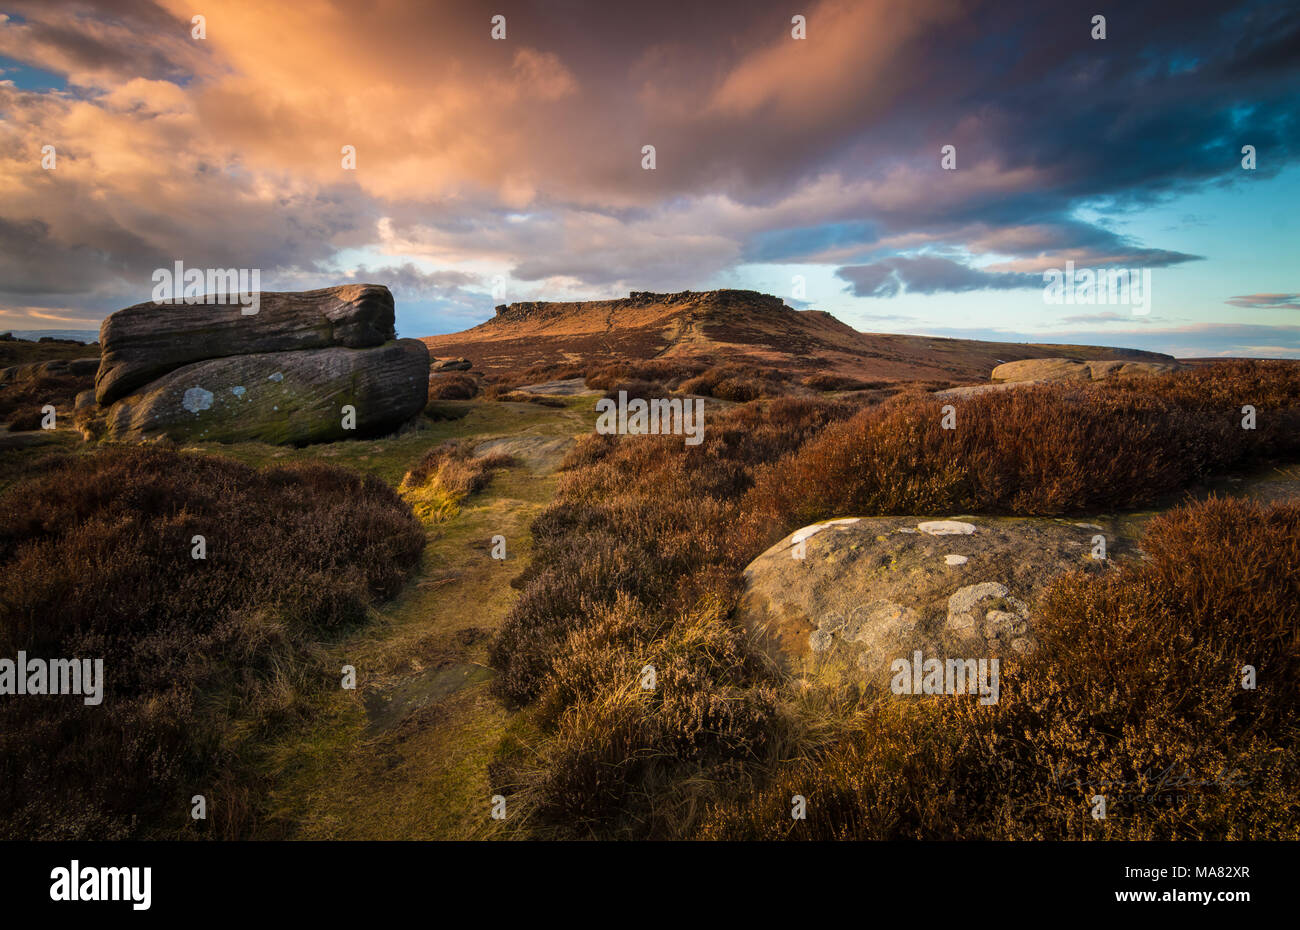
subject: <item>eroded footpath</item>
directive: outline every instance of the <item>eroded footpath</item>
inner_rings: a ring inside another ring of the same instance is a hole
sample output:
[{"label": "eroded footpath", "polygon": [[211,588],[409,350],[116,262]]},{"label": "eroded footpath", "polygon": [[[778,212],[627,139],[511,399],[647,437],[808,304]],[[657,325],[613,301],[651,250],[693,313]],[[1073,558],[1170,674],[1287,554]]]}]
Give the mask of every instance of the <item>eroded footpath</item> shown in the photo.
[{"label": "eroded footpath", "polygon": [[[418,572],[399,596],[375,609],[371,623],[327,648],[326,668],[356,667],[356,690],[330,690],[308,726],[282,736],[267,752],[262,836],[302,839],[481,839],[493,835],[488,768],[498,744],[512,725],[512,715],[492,693],[488,649],[518,592],[509,585],[531,556],[530,524],[556,495],[558,464],[575,438],[593,428],[589,404],[576,397],[567,408],[476,401],[464,418],[389,441],[317,447],[318,458],[373,471],[395,486],[424,451],[446,438],[470,440],[478,453],[493,449],[512,453],[516,464],[494,472],[487,487],[463,501],[459,512],[442,522],[425,521],[429,540]],[[507,559],[492,558],[492,538],[505,536]]]}]

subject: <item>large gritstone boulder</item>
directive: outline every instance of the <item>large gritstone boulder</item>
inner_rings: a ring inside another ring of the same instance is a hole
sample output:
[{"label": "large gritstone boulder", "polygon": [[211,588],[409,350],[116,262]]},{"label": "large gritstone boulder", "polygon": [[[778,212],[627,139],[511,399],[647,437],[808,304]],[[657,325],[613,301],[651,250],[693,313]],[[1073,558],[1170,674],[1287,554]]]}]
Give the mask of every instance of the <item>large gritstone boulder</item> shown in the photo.
[{"label": "large gritstone boulder", "polygon": [[386,286],[354,284],[296,293],[263,292],[244,304],[205,298],[196,303],[143,303],[115,313],[101,325],[102,362],[98,370],[93,404],[80,398],[76,409],[77,425],[87,438],[134,440],[163,437],[182,442],[254,441],[298,444],[383,434],[413,418],[428,402],[429,350],[419,340],[395,340],[394,301]]},{"label": "large gritstone boulder", "polygon": [[[404,339],[365,349],[333,347],[300,351],[256,353],[200,361],[177,368],[108,408],[103,430],[107,439],[135,440],[164,436],[176,441],[254,441],[298,444],[376,435],[391,431],[417,414],[425,406],[429,363],[428,350],[420,340]],[[354,428],[349,429],[349,411],[351,407]]]},{"label": "large gritstone boulder", "polygon": [[994,382],[1063,381],[1099,381],[1117,377],[1124,378],[1157,375],[1179,370],[1184,366],[1172,359],[1167,361],[1081,360],[1065,358],[1041,358],[1016,361],[1002,364],[993,369],[991,377]]},{"label": "large gritstone boulder", "polygon": [[302,292],[261,292],[256,313],[247,313],[239,303],[216,302],[206,297],[198,304],[145,302],[119,311],[104,320],[100,330],[102,357],[96,381],[96,398],[104,406],[187,364],[203,360],[260,353],[299,351],[339,346],[356,349],[379,346],[395,338],[394,301],[387,287],[367,284],[352,284]]},{"label": "large gritstone boulder", "polygon": [[1109,562],[1098,557],[1101,527],[1056,519],[879,517],[835,519],[803,528],[765,551],[744,570],[746,586],[738,612],[756,641],[783,671],[808,683],[838,686],[848,684],[872,690],[889,688],[893,663],[921,652],[926,659],[985,659],[1029,653],[1037,647],[1033,614],[1036,598],[1053,579],[1070,570],[1101,572]]}]

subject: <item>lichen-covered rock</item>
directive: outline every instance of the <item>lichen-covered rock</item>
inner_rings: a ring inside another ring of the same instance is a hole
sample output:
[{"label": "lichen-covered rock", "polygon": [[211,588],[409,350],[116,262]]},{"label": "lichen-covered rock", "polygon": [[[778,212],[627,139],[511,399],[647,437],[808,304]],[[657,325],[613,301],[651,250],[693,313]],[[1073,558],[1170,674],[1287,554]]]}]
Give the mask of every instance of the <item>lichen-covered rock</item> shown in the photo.
[{"label": "lichen-covered rock", "polygon": [[1066,358],[1041,358],[1015,361],[1002,364],[993,369],[991,377],[994,382],[1085,381],[1103,380],[1116,377],[1137,377],[1155,375],[1178,370],[1183,367],[1173,359],[1142,361],[1108,360],[1103,361],[1093,360],[1084,361]]},{"label": "lichen-covered rock", "polygon": [[1107,563],[1092,557],[1096,527],[1056,519],[972,517],[949,519],[880,517],[839,519],[802,528],[764,552],[747,567],[739,614],[759,645],[785,672],[811,681],[888,688],[891,663],[921,650],[927,659],[977,659],[1028,653],[1036,647],[1032,611],[1035,599],[1055,577],[1069,570],[1102,571]]},{"label": "lichen-covered rock", "polygon": [[1174,361],[1127,361],[1114,360],[1110,361],[1089,361],[1088,365],[1093,380],[1102,380],[1115,377],[1126,378],[1152,376],[1180,370],[1185,366]]},{"label": "lichen-covered rock", "polygon": [[[113,440],[138,440],[164,436],[176,441],[255,441],[297,444],[378,435],[396,428],[419,412],[425,404],[429,359],[427,348],[420,340],[404,339],[365,349],[334,347],[304,351],[259,353],[200,361],[178,368],[112,405],[104,414],[103,435]],[[345,429],[346,405],[355,410],[355,429]]]},{"label": "lichen-covered rock", "polygon": [[101,324],[102,357],[95,382],[98,403],[108,405],[168,373],[197,361],[260,353],[298,351],[338,346],[356,349],[379,346],[395,338],[394,298],[386,287],[367,284],[352,284],[302,292],[260,292],[257,313],[247,315],[238,303],[158,304],[146,302],[115,312]]},{"label": "lichen-covered rock", "polygon": [[1045,358],[1043,359],[1026,359],[1002,364],[993,369],[991,377],[994,382],[1051,381],[1089,381],[1093,378],[1086,362],[1075,359],[1061,358]]},{"label": "lichen-covered rock", "polygon": [[963,399],[990,393],[997,393],[1033,385],[1039,383],[1035,381],[1027,381],[1023,382],[1005,382],[964,386],[938,390],[933,392],[934,397]]}]

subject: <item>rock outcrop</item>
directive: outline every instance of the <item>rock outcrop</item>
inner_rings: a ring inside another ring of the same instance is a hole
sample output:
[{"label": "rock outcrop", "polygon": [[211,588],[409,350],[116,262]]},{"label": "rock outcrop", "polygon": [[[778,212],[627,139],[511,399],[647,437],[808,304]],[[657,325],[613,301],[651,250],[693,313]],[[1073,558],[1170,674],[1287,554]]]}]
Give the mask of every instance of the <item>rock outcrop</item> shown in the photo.
[{"label": "rock outcrop", "polygon": [[436,373],[471,370],[472,366],[472,362],[462,357],[460,358],[439,358],[433,359],[431,371]]},{"label": "rock outcrop", "polygon": [[497,305],[494,317],[464,332],[425,337],[436,357],[465,357],[484,376],[517,379],[531,368],[587,367],[616,360],[703,361],[710,366],[732,362],[756,368],[775,368],[803,378],[814,374],[855,381],[891,382],[921,380],[964,384],[985,379],[996,365],[1015,359],[1059,357],[1165,361],[1170,357],[1142,351],[1094,346],[986,342],[911,335],[860,332],[823,310],[796,310],[777,297],[743,289],[666,293],[635,291],[621,298],[567,302],[525,301]]},{"label": "rock outcrop", "polygon": [[767,550],[745,569],[746,588],[738,612],[761,648],[787,673],[815,682],[888,688],[891,663],[921,650],[926,659],[978,659],[1026,653],[1037,647],[1032,614],[1035,598],[1051,580],[1067,570],[1102,571],[1107,563],[1092,557],[1097,526],[1050,519],[963,517],[953,520],[889,517],[841,519],[803,528]]},{"label": "rock outcrop", "polygon": [[349,285],[299,293],[262,293],[257,314],[243,314],[240,304],[138,305],[111,315],[100,328],[104,353],[96,381],[95,404],[78,398],[78,423],[84,435],[130,441],[164,436],[176,441],[252,441],[299,444],[381,434],[393,430],[417,414],[427,402],[429,352],[420,340],[395,339],[393,298],[385,286]]},{"label": "rock outcrop", "polygon": [[0,384],[34,379],[44,377],[70,376],[81,377],[97,374],[101,360],[97,357],[74,359],[61,359],[30,363],[0,369]]},{"label": "rock outcrop", "polygon": [[1015,361],[1002,364],[992,370],[992,381],[997,382],[1053,381],[1091,381],[1119,377],[1137,377],[1153,375],[1179,370],[1183,366],[1173,361],[1152,361],[1096,360],[1088,361],[1066,358],[1041,358]]},{"label": "rock outcrop", "polygon": [[[371,349],[328,348],[295,352],[262,353],[203,361],[173,371],[113,405],[106,416],[106,437],[131,441],[161,435],[180,441],[255,441],[297,444],[376,435],[393,430],[419,412],[425,404],[428,360],[427,351],[417,340],[399,340]],[[346,406],[355,410],[355,431],[343,428]]]},{"label": "rock outcrop", "polygon": [[202,360],[256,353],[296,351],[340,346],[357,349],[378,346],[396,337],[393,296],[385,286],[356,284],[302,292],[261,292],[258,313],[247,315],[239,304],[206,302],[191,305],[142,303],[111,314],[100,327],[102,358],[96,381],[97,401],[107,405],[182,365]]}]

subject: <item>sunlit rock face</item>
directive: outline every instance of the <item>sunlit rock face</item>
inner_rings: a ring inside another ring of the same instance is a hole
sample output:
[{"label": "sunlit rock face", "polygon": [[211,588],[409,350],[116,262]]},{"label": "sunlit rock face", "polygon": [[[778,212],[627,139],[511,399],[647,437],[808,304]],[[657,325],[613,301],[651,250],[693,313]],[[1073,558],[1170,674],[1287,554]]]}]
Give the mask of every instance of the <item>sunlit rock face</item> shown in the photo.
[{"label": "sunlit rock face", "polygon": [[927,658],[981,658],[1028,654],[1038,646],[1033,627],[1033,603],[1051,580],[1068,570],[1103,571],[1108,562],[1093,558],[1097,529],[1062,520],[982,517],[849,517],[801,528],[760,555],[744,571],[746,586],[738,613],[760,647],[788,674],[808,681],[887,688],[892,661],[922,652]]},{"label": "sunlit rock face", "polygon": [[390,431],[416,415],[426,403],[429,362],[428,350],[420,340],[395,339],[393,297],[386,287],[359,283],[304,292],[259,293],[253,306],[204,296],[193,303],[143,303],[114,313],[101,326],[103,354],[96,378],[96,408],[78,408],[82,433],[120,441],[166,437],[176,441],[256,441],[297,444],[372,435]]}]

